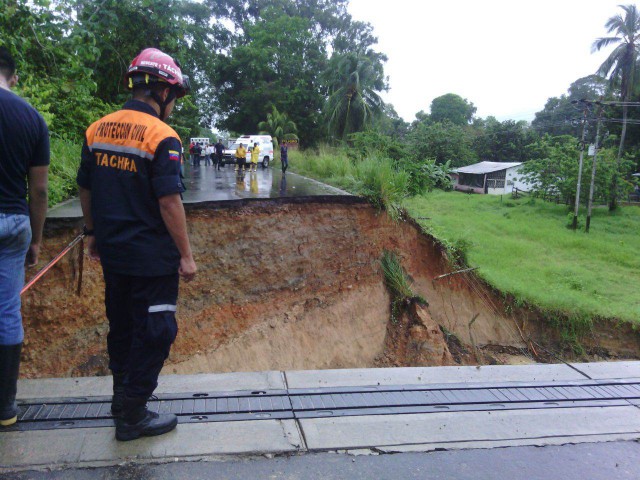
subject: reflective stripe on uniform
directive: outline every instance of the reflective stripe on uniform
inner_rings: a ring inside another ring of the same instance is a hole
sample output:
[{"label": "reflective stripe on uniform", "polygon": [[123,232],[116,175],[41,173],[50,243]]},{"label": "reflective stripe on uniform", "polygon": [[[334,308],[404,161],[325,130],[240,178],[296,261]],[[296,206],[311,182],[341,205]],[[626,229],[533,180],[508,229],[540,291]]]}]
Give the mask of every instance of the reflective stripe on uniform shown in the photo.
[{"label": "reflective stripe on uniform", "polygon": [[153,160],[154,155],[137,148],[132,147],[128,146],[115,145],[108,143],[95,142],[88,145],[91,152],[94,149],[99,149],[106,150],[114,152],[131,154],[139,156],[146,159]]},{"label": "reflective stripe on uniform", "polygon": [[162,305],[157,305],[149,306],[148,311],[150,313],[155,313],[168,311],[175,312],[177,309],[176,305],[164,304]]}]

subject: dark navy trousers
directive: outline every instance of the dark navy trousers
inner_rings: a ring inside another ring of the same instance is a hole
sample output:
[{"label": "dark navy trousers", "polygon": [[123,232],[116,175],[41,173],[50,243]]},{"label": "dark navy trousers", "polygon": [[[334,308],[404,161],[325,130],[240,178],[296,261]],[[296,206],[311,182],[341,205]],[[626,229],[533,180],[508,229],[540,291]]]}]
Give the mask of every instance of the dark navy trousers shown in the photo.
[{"label": "dark navy trousers", "polygon": [[114,373],[125,374],[124,381],[126,395],[130,397],[149,397],[157,386],[158,376],[169,353],[170,348],[176,337],[178,328],[175,316],[178,293],[179,277],[177,273],[171,275],[155,277],[130,276],[103,271],[105,283],[105,300],[106,312],[110,327],[107,342],[109,357],[109,367]]}]

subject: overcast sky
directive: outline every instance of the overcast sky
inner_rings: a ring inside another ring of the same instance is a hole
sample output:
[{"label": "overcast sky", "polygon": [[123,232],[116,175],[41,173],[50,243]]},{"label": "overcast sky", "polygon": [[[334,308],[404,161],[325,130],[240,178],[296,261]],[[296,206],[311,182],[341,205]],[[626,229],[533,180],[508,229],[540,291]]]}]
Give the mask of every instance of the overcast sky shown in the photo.
[{"label": "overcast sky", "polygon": [[485,117],[492,115],[500,119],[533,120],[535,112],[542,110],[547,98],[564,94],[572,82],[595,71],[614,47],[591,55],[591,45],[597,37],[608,36],[604,25],[608,18],[622,11],[617,5],[633,2],[615,0],[351,0],[349,11],[355,19],[370,22],[379,40],[377,49],[390,57],[384,70],[389,77],[390,91],[382,95],[406,121],[412,121],[420,110],[428,112],[432,99],[447,93],[455,93],[473,102],[477,109],[476,116]]}]

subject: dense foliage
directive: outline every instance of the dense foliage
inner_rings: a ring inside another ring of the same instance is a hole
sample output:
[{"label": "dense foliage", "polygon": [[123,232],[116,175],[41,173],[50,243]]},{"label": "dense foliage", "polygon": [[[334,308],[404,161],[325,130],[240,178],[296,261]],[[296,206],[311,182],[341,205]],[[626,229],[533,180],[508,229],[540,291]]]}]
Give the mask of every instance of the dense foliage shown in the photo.
[{"label": "dense foliage", "polygon": [[[194,88],[190,98],[180,103],[171,121],[185,138],[197,134],[201,127],[213,127],[237,133],[257,132],[258,126],[275,107],[296,124],[302,145],[315,145],[326,136],[325,104],[342,79],[333,77],[327,69],[334,63],[347,64],[345,72],[349,73],[351,58],[363,56],[378,77],[375,83],[363,85],[371,95],[387,86],[381,79],[385,57],[371,49],[376,42],[370,25],[352,20],[346,11],[347,0],[255,0],[251,2],[236,0],[129,0],[0,0],[0,44],[8,46],[18,60],[22,80],[18,93],[26,97],[46,118],[53,134],[80,140],[87,125],[125,100],[128,93],[121,80],[131,60],[142,48],[157,47],[174,56],[190,76]],[[363,125],[357,108],[342,111],[333,119],[343,124]]]}]

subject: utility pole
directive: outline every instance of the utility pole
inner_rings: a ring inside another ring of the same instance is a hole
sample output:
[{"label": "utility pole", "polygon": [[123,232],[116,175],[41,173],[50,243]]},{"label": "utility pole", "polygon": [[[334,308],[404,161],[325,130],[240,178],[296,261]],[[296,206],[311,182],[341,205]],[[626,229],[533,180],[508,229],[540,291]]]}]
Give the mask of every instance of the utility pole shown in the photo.
[{"label": "utility pole", "polygon": [[580,100],[584,103],[583,117],[582,122],[582,137],[580,143],[580,148],[579,169],[577,183],[575,202],[575,207],[573,220],[572,224],[572,228],[574,231],[578,229],[577,228],[579,210],[581,187],[581,181],[583,166],[583,160],[584,156],[586,132],[587,114],[589,110],[590,105],[591,104],[584,100]]},{"label": "utility pole", "polygon": [[600,133],[602,120],[603,110],[603,105],[600,101],[594,102],[599,105],[595,145],[593,158],[592,171],[588,205],[588,206],[585,230],[587,234],[589,232],[591,217],[593,199],[595,179],[596,171],[597,159],[597,155],[599,146],[600,138]]}]

